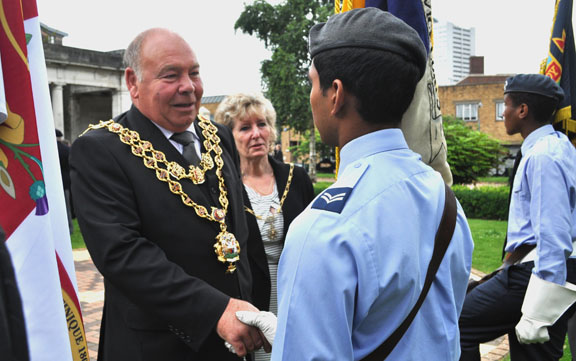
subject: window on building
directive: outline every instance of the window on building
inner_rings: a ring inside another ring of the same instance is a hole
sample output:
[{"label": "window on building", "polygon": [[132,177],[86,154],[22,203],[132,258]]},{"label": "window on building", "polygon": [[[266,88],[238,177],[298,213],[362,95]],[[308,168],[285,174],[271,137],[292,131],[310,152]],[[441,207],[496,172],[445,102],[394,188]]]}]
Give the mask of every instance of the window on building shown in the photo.
[{"label": "window on building", "polygon": [[504,120],[503,115],[502,116],[505,107],[504,105],[504,101],[496,101],[495,104],[495,109],[496,113],[495,116],[497,121],[502,121]]},{"label": "window on building", "polygon": [[477,121],[478,119],[478,111],[479,103],[462,103],[456,105],[456,117],[461,119],[465,121]]}]

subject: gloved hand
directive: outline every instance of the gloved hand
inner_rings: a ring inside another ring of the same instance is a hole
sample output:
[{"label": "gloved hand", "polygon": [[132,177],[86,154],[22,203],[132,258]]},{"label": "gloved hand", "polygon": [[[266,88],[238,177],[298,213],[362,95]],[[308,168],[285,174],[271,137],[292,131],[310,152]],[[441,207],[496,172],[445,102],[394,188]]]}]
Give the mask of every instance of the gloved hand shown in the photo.
[{"label": "gloved hand", "polygon": [[524,299],[522,307],[522,316],[515,328],[517,338],[519,342],[524,344],[533,343],[541,343],[546,342],[550,339],[547,328],[555,323],[576,300],[576,285],[568,283],[564,286],[551,282],[543,280],[532,273]]},{"label": "gloved hand", "polygon": [[548,332],[547,327],[553,325],[553,323],[544,322],[532,319],[524,315],[522,317],[516,326],[515,330],[519,343],[523,344],[538,343],[543,343],[549,341],[550,337]]},{"label": "gloved hand", "polygon": [[270,345],[273,345],[275,335],[277,326],[277,318],[273,313],[264,311],[257,312],[245,311],[237,311],[236,316],[240,321],[248,325],[256,327],[260,329],[262,333],[266,338]]}]

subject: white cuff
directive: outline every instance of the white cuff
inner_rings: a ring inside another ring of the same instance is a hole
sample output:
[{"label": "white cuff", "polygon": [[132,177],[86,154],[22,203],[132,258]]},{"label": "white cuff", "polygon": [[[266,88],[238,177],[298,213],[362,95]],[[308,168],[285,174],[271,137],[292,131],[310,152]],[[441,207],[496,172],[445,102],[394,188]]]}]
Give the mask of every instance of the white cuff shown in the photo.
[{"label": "white cuff", "polygon": [[547,342],[549,338],[547,327],[552,326],[568,309],[576,300],[576,286],[567,282],[564,286],[551,282],[543,280],[532,273],[525,295],[522,307],[522,317],[516,328],[516,334],[520,343]]}]

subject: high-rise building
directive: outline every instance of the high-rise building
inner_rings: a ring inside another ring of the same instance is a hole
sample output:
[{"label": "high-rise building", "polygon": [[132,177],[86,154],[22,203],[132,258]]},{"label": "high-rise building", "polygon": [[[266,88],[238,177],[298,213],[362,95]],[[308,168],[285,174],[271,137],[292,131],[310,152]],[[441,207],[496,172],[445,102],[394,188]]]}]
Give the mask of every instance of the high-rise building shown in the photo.
[{"label": "high-rise building", "polygon": [[470,74],[470,57],[475,55],[475,28],[464,28],[457,26],[450,22],[442,22],[434,19],[433,30],[433,40],[434,47],[433,51],[434,61],[434,67],[437,83],[439,85],[451,85],[456,83]]}]

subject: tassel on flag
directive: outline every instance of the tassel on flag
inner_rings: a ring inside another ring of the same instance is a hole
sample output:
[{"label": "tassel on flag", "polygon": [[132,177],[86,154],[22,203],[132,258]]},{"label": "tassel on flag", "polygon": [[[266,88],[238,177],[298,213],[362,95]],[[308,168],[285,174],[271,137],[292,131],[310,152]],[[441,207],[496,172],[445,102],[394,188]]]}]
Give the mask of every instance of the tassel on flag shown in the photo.
[{"label": "tassel on flag", "polygon": [[89,361],[87,344],[77,294],[76,282],[59,161],[57,150],[40,28],[35,0],[0,0],[0,52],[6,119],[0,125],[0,221],[0,225],[6,232],[7,239],[6,244],[10,252],[22,301],[31,360]]}]

